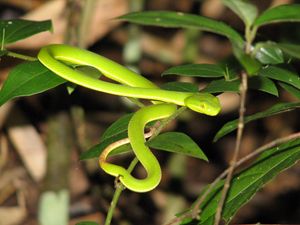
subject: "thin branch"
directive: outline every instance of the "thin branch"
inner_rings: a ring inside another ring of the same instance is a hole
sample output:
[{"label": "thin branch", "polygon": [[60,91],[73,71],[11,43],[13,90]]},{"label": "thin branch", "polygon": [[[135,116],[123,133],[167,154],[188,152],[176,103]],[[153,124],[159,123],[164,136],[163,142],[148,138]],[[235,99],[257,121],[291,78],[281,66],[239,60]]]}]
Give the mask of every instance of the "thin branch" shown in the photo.
[{"label": "thin branch", "polygon": [[3,28],[2,31],[2,38],[1,47],[1,51],[5,50],[4,49],[5,33],[5,28]]},{"label": "thin branch", "polygon": [[111,223],[111,222],[113,215],[115,209],[118,201],[123,190],[124,190],[124,186],[120,183],[119,182],[117,186],[116,184],[116,189],[113,196],[113,199],[112,199],[110,207],[105,220],[105,224],[103,225],[110,225]]},{"label": "thin branch", "polygon": [[[210,184],[201,197],[197,200],[196,201],[192,209],[184,214],[180,216],[173,219],[165,225],[173,225],[180,222],[186,218],[195,217],[192,215],[196,215],[193,213],[198,212],[199,214],[199,209],[201,205],[213,188],[228,174],[229,170],[229,167],[228,169],[224,171]],[[300,132],[295,133],[282,138],[279,138],[264,145],[258,148],[251,153],[242,158],[235,164],[235,168],[239,167],[241,165],[247,161],[257,156],[263,152],[269,149],[284,143],[295,139],[300,138]]]},{"label": "thin branch", "polygon": [[27,61],[36,61],[37,59],[37,58],[21,54],[9,51],[7,51],[6,55],[13,58],[21,59]]},{"label": "thin branch", "polygon": [[242,135],[243,135],[244,123],[245,105],[246,101],[247,85],[247,74],[244,72],[241,73],[241,78],[240,93],[241,99],[239,113],[239,117],[237,135],[236,143],[232,159],[231,160],[228,173],[225,182],[221,196],[217,209],[215,216],[215,220],[214,225],[218,225],[221,221],[221,218],[223,206],[225,202],[232,178],[233,175],[236,162],[237,162],[240,150]]}]

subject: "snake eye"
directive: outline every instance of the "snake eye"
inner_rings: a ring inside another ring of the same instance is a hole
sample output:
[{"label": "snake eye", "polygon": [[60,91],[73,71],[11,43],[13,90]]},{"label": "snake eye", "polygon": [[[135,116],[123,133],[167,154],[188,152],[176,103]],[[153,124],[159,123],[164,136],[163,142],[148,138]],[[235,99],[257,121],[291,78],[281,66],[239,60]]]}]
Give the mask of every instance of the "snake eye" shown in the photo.
[{"label": "snake eye", "polygon": [[205,103],[204,105],[203,103],[199,105],[200,108],[204,110],[206,109]]}]

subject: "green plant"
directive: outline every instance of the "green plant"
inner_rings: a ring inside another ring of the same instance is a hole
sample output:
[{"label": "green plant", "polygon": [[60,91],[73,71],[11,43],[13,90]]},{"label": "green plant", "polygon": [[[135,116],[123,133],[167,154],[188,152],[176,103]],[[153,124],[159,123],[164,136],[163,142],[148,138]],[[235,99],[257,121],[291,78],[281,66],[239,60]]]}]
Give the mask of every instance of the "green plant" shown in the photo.
[{"label": "green plant", "polygon": [[[102,92],[121,96],[135,98],[135,102],[139,99],[150,99],[155,104],[148,106],[144,106],[133,115],[128,124],[128,138],[114,142],[112,147],[110,146],[103,151],[99,157],[100,167],[106,172],[118,178],[124,186],[131,190],[138,192],[145,192],[154,189],[159,183],[161,179],[161,171],[159,163],[149,149],[145,144],[145,139],[152,135],[144,134],[144,128],[149,122],[158,120],[174,118],[173,115],[177,115],[177,105],[189,108],[199,113],[214,116],[220,112],[221,108],[218,98],[210,94],[206,93],[185,92],[162,90],[145,78],[122,66],[103,57],[81,49],[62,44],[60,45],[52,45],[44,47],[40,50],[38,57],[39,61],[49,69],[68,81],[78,85]],[[120,166],[107,162],[106,159],[118,147],[128,143],[130,143],[131,147],[134,152],[136,157],[144,167],[147,173],[147,177],[143,179],[134,178],[126,169]],[[68,64],[79,66],[90,66],[98,70],[107,77],[126,85],[115,84],[99,80],[95,78],[77,71],[69,67]]]},{"label": "green plant", "polygon": [[[245,27],[243,36],[229,26],[221,22],[201,16],[177,12],[157,11],[131,13],[118,18],[129,22],[144,25],[178,28],[197,29],[215,33],[227,37],[231,43],[234,56],[239,65],[238,69],[232,70],[231,65],[220,65],[194,64],[178,66],[169,69],[161,75],[176,75],[208,78],[212,79],[201,92],[215,94],[231,91],[239,93],[241,97],[239,115],[237,120],[227,122],[214,137],[215,142],[232,131],[237,130],[236,144],[232,161],[228,169],[222,173],[219,177],[199,194],[199,199],[186,211],[178,214],[169,224],[179,223],[184,224],[218,224],[222,218],[228,224],[240,207],[245,204],[269,181],[283,171],[296,163],[300,157],[300,133],[295,133],[283,138],[277,139],[259,148],[249,155],[239,160],[238,158],[244,125],[249,122],[289,111],[296,110],[300,107],[300,102],[280,102],[265,110],[245,117],[246,97],[248,89],[265,92],[278,97],[278,85],[286,91],[300,99],[300,76],[289,69],[283,67],[289,59],[300,59],[299,45],[288,43],[279,43],[270,40],[255,42],[258,30],[263,26],[281,22],[300,22],[300,5],[296,4],[283,5],[269,9],[258,15],[258,11],[254,5],[248,2],[240,0],[223,0],[223,3],[239,16],[244,23]],[[6,50],[5,45],[30,36],[41,31],[51,30],[50,21],[39,22],[15,20],[11,21],[1,21],[0,27],[2,31],[0,55],[16,57],[30,61],[15,67],[10,73],[0,92],[0,105],[15,97],[33,95],[50,89],[66,82],[44,67],[34,58],[17,54]],[[127,128],[132,114],[123,117],[110,126],[102,136],[100,144],[91,148],[81,156],[82,160],[98,157],[101,152],[108,146],[126,137]],[[177,152],[194,156],[199,149],[192,140],[185,136],[184,140],[180,142],[181,148],[175,147],[178,142],[178,134],[171,134],[167,137],[162,134],[150,141],[148,145],[156,149]],[[197,85],[177,82],[165,87],[174,91],[182,90],[193,92],[198,91]],[[116,204],[123,189],[121,184],[116,190],[106,224],[109,224]],[[259,155],[257,159],[245,169],[236,174],[233,174],[235,168],[247,160]],[[117,153],[129,151],[128,145],[120,149]],[[134,160],[129,168],[130,172],[138,161]],[[157,136],[164,124],[158,128]],[[29,28],[25,32],[24,27]]]}]

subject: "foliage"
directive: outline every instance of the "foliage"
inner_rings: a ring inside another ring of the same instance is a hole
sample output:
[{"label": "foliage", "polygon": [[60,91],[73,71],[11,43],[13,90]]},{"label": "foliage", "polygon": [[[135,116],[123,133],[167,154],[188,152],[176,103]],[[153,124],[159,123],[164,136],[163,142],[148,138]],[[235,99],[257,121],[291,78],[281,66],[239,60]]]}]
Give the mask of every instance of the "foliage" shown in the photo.
[{"label": "foliage", "polygon": [[[300,87],[299,85],[300,79],[299,75],[287,69],[283,68],[281,64],[285,63],[284,53],[292,58],[300,58],[297,50],[300,46],[287,43],[278,43],[268,40],[264,42],[253,43],[258,29],[262,26],[273,23],[284,22],[299,22],[299,9],[300,5],[294,4],[280,6],[269,9],[259,15],[256,7],[249,2],[238,0],[223,0],[224,4],[228,7],[241,18],[245,25],[244,39],[241,41],[241,36],[237,35],[235,31],[220,22],[208,20],[200,16],[170,12],[141,12],[131,13],[123,16],[120,18],[133,23],[145,25],[161,26],[165,27],[192,28],[211,32],[227,37],[232,44],[235,56],[240,64],[238,71],[245,70],[249,76],[249,88],[278,96],[278,89],[277,84],[295,96],[299,99]],[[293,165],[299,158],[299,140],[288,142],[276,148],[270,149],[255,162],[239,174],[236,175],[233,181],[224,207],[223,218],[228,224],[233,216],[242,205],[249,201],[254,194],[266,183],[285,169]],[[170,75],[174,74],[184,76],[203,77],[201,78],[212,79],[202,91],[211,93],[234,92],[239,92],[240,81],[237,75],[234,71],[230,71],[232,75],[233,79],[228,79],[228,70],[220,65],[194,64],[171,67],[161,75]],[[202,211],[200,216],[201,220],[197,224],[213,224],[214,216],[223,185],[221,181],[204,201],[201,207]],[[268,109],[245,118],[245,123],[255,120],[290,111],[299,108],[299,102],[293,103],[279,103]],[[216,141],[223,136],[236,129],[238,124],[238,119],[225,124],[216,135],[214,141]],[[286,150],[279,153],[278,150],[283,148]],[[187,224],[196,224],[193,222],[188,220]],[[217,29],[211,29],[212,24]],[[249,49],[244,51],[248,44]],[[192,85],[191,91],[195,89]]]},{"label": "foliage", "polygon": [[[260,190],[263,186],[281,172],[293,165],[300,159],[300,139],[294,140],[266,150],[251,166],[236,174],[232,181],[231,187],[223,211],[223,219],[228,223],[237,211],[241,207],[253,197],[256,192]],[[202,209],[201,220],[196,224],[213,224],[214,215],[219,201],[224,182],[222,179],[215,187],[206,198],[201,207]],[[183,224],[188,224],[192,221],[187,221]]]},{"label": "foliage", "polygon": [[[223,0],[224,4],[230,9],[243,21],[245,28],[243,35],[225,23],[201,16],[187,13],[163,11],[136,12],[121,16],[119,19],[141,25],[177,28],[196,29],[213,33],[228,38],[232,45],[234,57],[238,67],[233,69],[232,65],[214,64],[191,64],[172,67],[162,73],[162,76],[178,75],[207,79],[208,85],[200,91],[217,94],[225,92],[239,92],[240,80],[239,75],[241,71],[247,71],[249,82],[249,88],[257,92],[264,92],[276,96],[282,91],[287,91],[300,100],[300,77],[289,64],[288,70],[286,66],[289,59],[295,60],[300,59],[300,45],[289,43],[276,42],[272,40],[266,40],[255,43],[255,38],[259,29],[270,24],[284,22],[300,22],[300,4],[283,5],[268,9],[259,15],[256,6],[248,1],[236,0]],[[239,208],[250,200],[254,194],[262,188],[265,184],[287,168],[295,164],[300,159],[300,141],[299,139],[286,142],[277,147],[269,149],[264,153],[253,163],[234,177],[223,211],[223,218],[228,224]],[[57,76],[42,65],[37,61],[22,63],[11,70],[8,77],[0,90],[0,105],[16,97],[33,95],[54,88],[66,81]],[[31,36],[40,32],[53,30],[50,21],[2,20],[0,24],[0,40],[1,46],[0,57],[9,56],[13,54],[6,49],[6,45]],[[169,151],[207,160],[206,156],[193,140],[184,133],[169,132],[161,134],[147,142],[148,146],[158,150]],[[99,143],[81,155],[82,160],[97,157],[110,144],[127,137],[127,127],[132,114],[127,114],[113,123],[103,134]],[[196,224],[212,224],[223,182],[222,180],[209,194],[201,206],[202,212],[200,221]],[[278,103],[265,110],[246,117],[245,123],[298,109],[300,105],[299,101],[291,103]],[[161,87],[170,90],[195,92],[199,91],[197,85],[191,83],[177,82],[168,82]],[[225,124],[216,134],[214,141],[218,141],[222,137],[237,129],[238,123],[237,119]],[[114,155],[130,151],[130,145],[124,145],[115,150],[111,155]],[[183,224],[194,224],[193,220],[186,220]],[[93,222],[82,222],[78,224],[97,224]]]},{"label": "foliage", "polygon": [[2,47],[1,50],[3,50],[4,45],[16,42],[17,41],[21,40],[36,34],[45,31],[50,31],[52,30],[52,26],[50,21],[49,20],[37,22],[38,21],[32,21],[17,19],[13,20],[1,20],[0,23],[0,42]]}]

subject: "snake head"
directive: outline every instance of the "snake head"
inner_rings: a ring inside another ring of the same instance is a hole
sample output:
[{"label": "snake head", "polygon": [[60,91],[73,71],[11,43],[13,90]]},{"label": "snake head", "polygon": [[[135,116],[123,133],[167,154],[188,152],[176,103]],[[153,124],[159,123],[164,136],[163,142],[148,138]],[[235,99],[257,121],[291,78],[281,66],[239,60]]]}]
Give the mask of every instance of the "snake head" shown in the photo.
[{"label": "snake head", "polygon": [[208,93],[197,93],[195,94],[190,96],[185,99],[185,105],[192,110],[197,112],[200,113],[205,114],[210,116],[214,116],[218,114],[221,110],[221,106],[218,98]]}]

